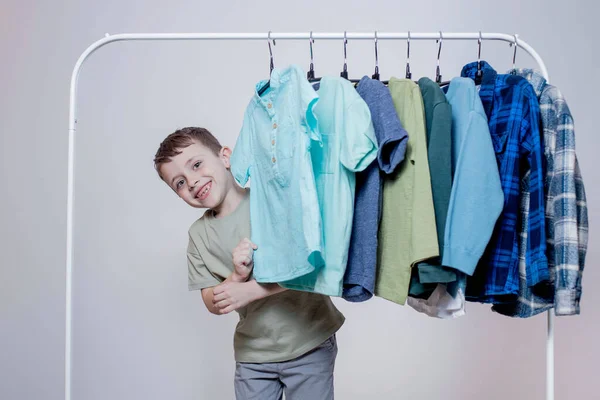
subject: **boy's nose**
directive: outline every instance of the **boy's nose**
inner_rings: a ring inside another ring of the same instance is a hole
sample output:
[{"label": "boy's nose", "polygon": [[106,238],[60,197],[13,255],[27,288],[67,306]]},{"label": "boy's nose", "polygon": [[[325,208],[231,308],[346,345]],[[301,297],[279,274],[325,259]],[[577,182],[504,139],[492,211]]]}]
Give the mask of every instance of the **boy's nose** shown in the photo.
[{"label": "boy's nose", "polygon": [[193,191],[198,183],[198,181],[196,181],[191,185],[189,186],[189,190],[192,191]]}]

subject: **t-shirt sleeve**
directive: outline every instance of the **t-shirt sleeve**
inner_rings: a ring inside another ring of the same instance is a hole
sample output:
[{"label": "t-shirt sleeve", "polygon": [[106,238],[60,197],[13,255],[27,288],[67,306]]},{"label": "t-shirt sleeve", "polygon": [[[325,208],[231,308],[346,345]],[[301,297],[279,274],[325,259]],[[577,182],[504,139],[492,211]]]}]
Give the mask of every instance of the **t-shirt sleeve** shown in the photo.
[{"label": "t-shirt sleeve", "polygon": [[209,270],[205,264],[192,238],[190,236],[187,251],[188,275],[188,291],[197,290],[218,285],[220,282]]},{"label": "t-shirt sleeve", "polygon": [[305,123],[309,137],[314,141],[321,142],[322,140],[320,132],[318,128],[318,121],[314,109],[319,99],[318,95],[309,82],[305,79],[299,79],[300,106],[302,111],[302,118]]},{"label": "t-shirt sleeve", "polygon": [[380,169],[387,174],[391,174],[404,159],[408,140],[408,134],[403,127],[395,109],[391,95],[388,88],[383,86],[379,100],[378,116],[372,116],[378,118],[379,124],[379,148],[377,156]]},{"label": "t-shirt sleeve", "polygon": [[344,127],[341,148],[340,161],[348,169],[355,172],[364,170],[376,157],[378,148],[370,111],[364,100],[355,93],[356,97],[347,108],[344,114]]},{"label": "t-shirt sleeve", "polygon": [[245,186],[250,176],[250,171],[252,164],[252,121],[247,111],[244,116],[243,124],[230,159],[231,167],[231,171],[235,179],[240,186]]}]

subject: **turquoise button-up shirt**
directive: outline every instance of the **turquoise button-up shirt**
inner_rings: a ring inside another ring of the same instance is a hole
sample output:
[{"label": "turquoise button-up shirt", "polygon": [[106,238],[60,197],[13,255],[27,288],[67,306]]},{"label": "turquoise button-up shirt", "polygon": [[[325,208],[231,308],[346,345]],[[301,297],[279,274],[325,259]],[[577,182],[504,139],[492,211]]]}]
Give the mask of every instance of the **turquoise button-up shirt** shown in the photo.
[{"label": "turquoise button-up shirt", "polygon": [[363,170],[376,159],[378,147],[369,108],[350,82],[339,77],[323,77],[318,92],[319,100],[314,109],[318,122],[318,127],[322,140],[322,146],[312,146],[311,153],[317,188],[319,207],[310,211],[316,213],[320,212],[323,223],[324,252],[325,266],[317,269],[305,276],[279,284],[284,287],[297,290],[316,292],[332,296],[341,296],[343,279],[348,259],[348,251],[352,227],[356,181],[355,172]]},{"label": "turquoise button-up shirt", "polygon": [[322,224],[310,151],[312,147],[320,148],[321,142],[314,109],[319,97],[306,79],[303,71],[300,67],[293,65],[284,69],[273,69],[270,79],[270,88],[259,97],[258,91],[267,81],[261,81],[256,85],[254,95],[245,112],[244,121],[231,158],[231,171],[239,185],[246,186],[249,177],[251,181],[250,202],[251,239],[258,247],[254,254],[254,264],[253,275],[257,282],[278,282],[290,280],[307,274],[323,266]]}]

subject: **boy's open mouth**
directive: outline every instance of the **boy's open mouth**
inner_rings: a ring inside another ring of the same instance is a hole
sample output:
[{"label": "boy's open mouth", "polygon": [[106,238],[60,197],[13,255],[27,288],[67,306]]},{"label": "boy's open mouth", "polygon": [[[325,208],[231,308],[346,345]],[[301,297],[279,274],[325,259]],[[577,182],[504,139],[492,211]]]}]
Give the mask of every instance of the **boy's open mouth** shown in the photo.
[{"label": "boy's open mouth", "polygon": [[210,181],[208,182],[200,188],[196,194],[196,198],[200,199],[198,200],[203,200],[207,198],[212,186],[212,181]]}]

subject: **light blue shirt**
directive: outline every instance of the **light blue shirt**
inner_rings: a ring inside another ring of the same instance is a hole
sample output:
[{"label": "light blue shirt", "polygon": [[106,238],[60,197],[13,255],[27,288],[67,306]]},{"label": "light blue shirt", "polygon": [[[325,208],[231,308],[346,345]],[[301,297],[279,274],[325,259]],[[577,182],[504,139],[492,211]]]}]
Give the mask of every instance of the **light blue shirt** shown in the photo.
[{"label": "light blue shirt", "polygon": [[332,296],[341,296],[343,279],[348,259],[348,251],[352,228],[356,180],[355,172],[364,170],[376,158],[378,147],[369,108],[350,82],[339,77],[323,77],[320,83],[319,100],[314,109],[318,122],[318,129],[322,138],[322,146],[312,146],[311,151],[323,229],[325,267],[317,269],[305,276],[279,284],[284,287],[297,290],[316,292]]},{"label": "light blue shirt", "polygon": [[418,311],[434,317],[445,318],[453,318],[464,315],[467,275],[472,276],[489,242],[504,204],[504,195],[492,140],[485,111],[473,79],[458,77],[452,79],[445,95],[452,108],[452,168],[453,180],[444,234],[445,235],[442,265],[457,269],[457,280],[446,285],[440,283],[428,299],[409,298],[408,304]]},{"label": "light blue shirt", "polygon": [[306,79],[303,71],[300,67],[293,65],[285,69],[273,69],[270,80],[270,88],[260,97],[257,92],[268,81],[261,81],[256,86],[254,95],[245,113],[243,125],[231,157],[231,171],[237,182],[244,187],[251,178],[250,205],[251,239],[258,247],[254,254],[254,264],[253,275],[257,282],[279,282],[293,279],[309,273],[323,266],[322,246],[322,224],[310,151],[311,147],[320,148],[321,144],[314,109],[319,97]]},{"label": "light blue shirt", "polygon": [[452,108],[452,159],[453,181],[445,230],[445,241],[442,264],[451,267],[472,276],[490,240],[495,224],[504,206],[504,196],[487,118],[473,80],[468,78],[453,78],[450,84],[446,96]]}]

